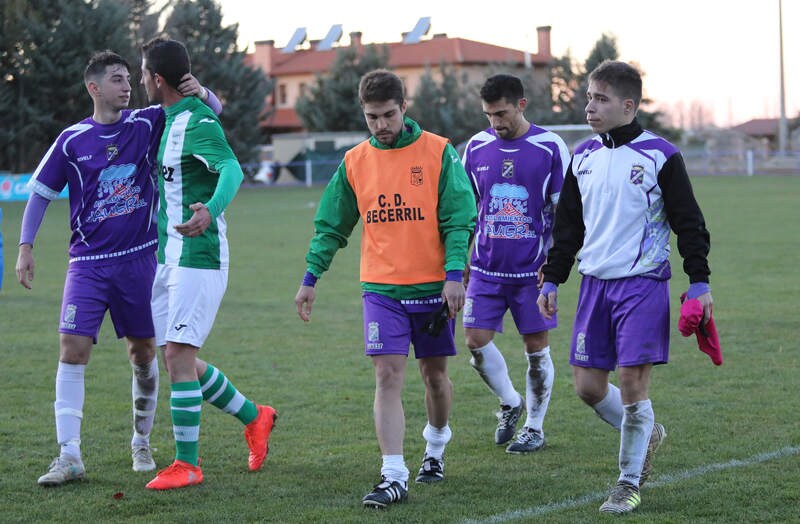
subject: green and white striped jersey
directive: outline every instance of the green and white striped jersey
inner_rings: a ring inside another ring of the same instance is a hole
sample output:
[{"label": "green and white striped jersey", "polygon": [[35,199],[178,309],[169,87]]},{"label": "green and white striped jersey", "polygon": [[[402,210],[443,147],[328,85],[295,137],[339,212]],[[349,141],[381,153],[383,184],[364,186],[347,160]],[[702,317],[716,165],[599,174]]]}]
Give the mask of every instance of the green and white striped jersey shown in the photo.
[{"label": "green and white striped jersey", "polygon": [[[165,108],[166,119],[158,153],[159,176],[158,249],[157,255],[159,264],[206,269],[226,269],[229,264],[229,254],[225,220],[223,210],[233,197],[242,179],[242,172],[237,160],[227,141],[217,116],[196,97],[187,97],[175,104]],[[195,237],[185,237],[175,231],[174,226],[189,220],[194,213],[188,206],[198,202],[206,204],[212,216],[211,224],[202,235]],[[235,184],[220,184],[221,175],[234,176]]]}]

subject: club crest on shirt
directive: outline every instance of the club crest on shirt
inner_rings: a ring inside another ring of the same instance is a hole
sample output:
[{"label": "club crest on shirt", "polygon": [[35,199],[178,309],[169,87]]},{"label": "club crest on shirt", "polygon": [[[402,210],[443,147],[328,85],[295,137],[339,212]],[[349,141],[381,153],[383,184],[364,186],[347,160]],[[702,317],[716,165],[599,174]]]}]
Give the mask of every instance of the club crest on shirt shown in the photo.
[{"label": "club crest on shirt", "polygon": [[501,172],[501,176],[504,178],[512,178],[514,174],[514,164],[513,160],[503,160]]},{"label": "club crest on shirt", "polygon": [[108,161],[111,161],[117,157],[119,153],[118,146],[115,144],[108,144],[106,147],[106,157]]},{"label": "club crest on shirt", "polygon": [[638,164],[634,164],[631,169],[630,174],[630,182],[636,185],[639,185],[643,183],[644,175],[644,166]]},{"label": "club crest on shirt", "polygon": [[421,166],[415,166],[411,168],[411,184],[415,186],[421,186],[423,182],[423,170]]}]

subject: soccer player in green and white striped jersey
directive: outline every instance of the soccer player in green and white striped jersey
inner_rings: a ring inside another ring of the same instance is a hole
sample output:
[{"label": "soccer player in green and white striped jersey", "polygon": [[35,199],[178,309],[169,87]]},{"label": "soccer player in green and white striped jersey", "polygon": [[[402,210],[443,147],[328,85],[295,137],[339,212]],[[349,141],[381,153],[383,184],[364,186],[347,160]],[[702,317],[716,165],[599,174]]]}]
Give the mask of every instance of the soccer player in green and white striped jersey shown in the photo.
[{"label": "soccer player in green and white striped jersey", "polygon": [[268,451],[268,439],[277,415],[271,406],[258,406],[238,392],[220,371],[196,356],[209,333],[227,285],[229,255],[224,210],[234,197],[243,177],[238,161],[227,142],[217,116],[193,97],[183,97],[176,89],[176,80],[190,70],[189,55],[182,43],[158,37],[143,46],[142,80],[151,103],[161,103],[167,117],[158,153],[160,206],[158,220],[158,264],[153,290],[152,305],[157,344],[165,348],[165,361],[171,380],[170,402],[177,455],[173,464],[160,472],[146,487],[152,489],[173,489],[201,483],[203,479],[198,457],[201,403],[205,400],[235,416],[245,425],[245,438],[250,449],[249,466],[252,471],[260,468]]}]

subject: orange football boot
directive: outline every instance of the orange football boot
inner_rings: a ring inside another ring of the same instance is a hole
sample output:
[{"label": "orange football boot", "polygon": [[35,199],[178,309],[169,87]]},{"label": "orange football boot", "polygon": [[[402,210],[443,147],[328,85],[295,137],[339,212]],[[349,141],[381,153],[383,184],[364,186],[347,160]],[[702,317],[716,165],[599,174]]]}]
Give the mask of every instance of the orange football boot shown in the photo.
[{"label": "orange football boot", "polygon": [[250,471],[254,471],[260,469],[268,453],[269,449],[268,441],[277,417],[277,413],[275,409],[270,406],[257,405],[258,416],[250,423],[245,426],[244,436],[250,450],[248,462]]}]

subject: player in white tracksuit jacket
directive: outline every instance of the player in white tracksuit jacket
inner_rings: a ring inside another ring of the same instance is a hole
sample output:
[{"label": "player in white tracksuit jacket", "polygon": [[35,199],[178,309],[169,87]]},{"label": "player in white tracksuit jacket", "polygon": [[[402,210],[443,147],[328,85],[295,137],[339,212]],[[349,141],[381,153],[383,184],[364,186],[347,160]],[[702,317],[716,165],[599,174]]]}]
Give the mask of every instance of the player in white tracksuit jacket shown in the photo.
[{"label": "player in white tracksuit jacket", "polygon": [[[635,118],[642,91],[641,77],[637,70],[623,62],[605,61],[590,74],[586,120],[598,135],[577,147],[566,175],[556,213],[553,240],[543,272],[543,284],[538,304],[544,316],[557,312],[557,285],[566,281],[577,253],[582,280],[573,334],[570,360],[578,395],[604,420],[621,432],[618,482],[600,511],[626,514],[640,504],[639,486],[651,472],[650,458],[667,433],[656,421],[648,394],[651,366],[668,362],[669,330],[669,231],[673,229],[690,283],[688,296],[701,300],[707,320],[713,303],[708,282],[710,237],[695,197],[679,150],[669,142],[643,129]],[[617,368],[620,388],[608,383],[609,372]]]}]

